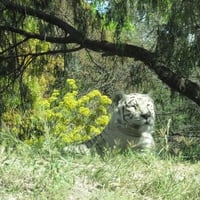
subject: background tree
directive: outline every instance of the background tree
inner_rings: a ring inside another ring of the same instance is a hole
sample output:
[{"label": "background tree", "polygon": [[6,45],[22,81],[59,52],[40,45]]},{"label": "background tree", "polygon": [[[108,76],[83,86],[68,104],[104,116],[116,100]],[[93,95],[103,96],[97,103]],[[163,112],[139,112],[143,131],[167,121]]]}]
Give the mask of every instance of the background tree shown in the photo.
[{"label": "background tree", "polygon": [[23,1],[19,0],[13,1],[0,0],[1,15],[0,34],[1,35],[0,54],[1,67],[0,71],[1,97],[1,113],[8,109],[11,105],[16,107],[21,106],[25,109],[30,108],[34,101],[34,97],[38,91],[34,91],[33,82],[39,82],[43,87],[42,93],[48,96],[54,88],[62,88],[67,77],[79,78],[82,89],[82,93],[86,93],[89,88],[98,88],[105,94],[111,96],[118,89],[128,92],[135,91],[143,92],[154,91],[154,97],[158,112],[157,125],[159,129],[167,124],[168,119],[174,120],[170,131],[185,135],[199,135],[199,113],[200,97],[199,74],[199,26],[200,4],[198,0],[188,1],[167,1],[147,0],[133,1],[129,0],[123,1],[85,1],[81,0],[71,1]]}]

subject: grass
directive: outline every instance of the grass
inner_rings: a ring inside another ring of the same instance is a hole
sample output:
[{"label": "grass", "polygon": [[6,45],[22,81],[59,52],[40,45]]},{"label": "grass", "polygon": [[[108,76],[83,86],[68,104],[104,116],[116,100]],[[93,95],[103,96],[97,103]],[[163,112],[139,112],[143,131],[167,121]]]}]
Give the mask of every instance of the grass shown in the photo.
[{"label": "grass", "polygon": [[142,155],[130,152],[124,155],[116,154],[108,154],[103,161],[99,156],[82,155],[64,152],[57,148],[53,140],[49,139],[44,145],[39,147],[35,146],[31,147],[16,140],[9,143],[15,146],[4,143],[0,144],[0,200],[44,200],[49,199],[54,200],[84,200],[88,199],[95,200],[142,200],[173,200],[194,200],[199,199],[200,193],[200,162],[191,163],[183,161],[179,158],[168,158],[162,159],[158,156],[148,155]]}]

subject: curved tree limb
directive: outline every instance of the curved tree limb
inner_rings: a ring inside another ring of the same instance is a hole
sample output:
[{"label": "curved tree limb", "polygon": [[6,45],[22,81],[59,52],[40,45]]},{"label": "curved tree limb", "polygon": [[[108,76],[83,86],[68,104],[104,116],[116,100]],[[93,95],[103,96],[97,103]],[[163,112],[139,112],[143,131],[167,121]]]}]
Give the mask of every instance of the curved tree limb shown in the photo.
[{"label": "curved tree limb", "polygon": [[[160,63],[155,53],[153,53],[143,48],[134,45],[126,44],[120,44],[120,46],[110,42],[97,40],[93,40],[85,38],[82,34],[70,25],[57,17],[49,14],[47,14],[41,11],[15,4],[8,0],[2,0],[2,2],[6,8],[9,10],[18,12],[22,14],[27,15],[33,16],[41,19],[53,25],[56,25],[68,34],[70,38],[70,42],[76,43],[80,45],[81,47],[89,49],[94,51],[103,52],[105,56],[109,56],[114,55],[128,57],[136,59],[141,61],[149,67],[153,71],[158,75],[158,78],[168,85],[171,88],[183,95],[187,97],[196,103],[200,106],[200,86],[196,83],[195,83],[188,79],[182,77],[170,70],[168,66],[164,63]],[[65,40],[64,43],[68,43]],[[23,34],[24,33],[18,33]]]},{"label": "curved tree limb", "polygon": [[52,43],[56,43],[60,44],[67,43],[73,43],[74,41],[70,36],[66,37],[52,37],[45,34],[40,34],[27,32],[21,29],[12,27],[13,26],[7,26],[9,25],[4,26],[0,25],[0,31],[8,31],[22,35],[26,37],[28,38],[26,39],[37,39],[42,41],[46,41]]},{"label": "curved tree limb", "polygon": [[22,6],[18,4],[13,3],[11,0],[1,0],[3,5],[9,10],[15,11],[20,13],[24,15],[25,16],[29,15],[43,20],[49,23],[57,26],[70,35],[73,39],[75,43],[81,43],[81,42],[83,39],[83,35],[78,31],[70,25],[64,21],[57,17],[46,13],[39,10],[34,9],[29,7]]},{"label": "curved tree limb", "polygon": [[60,54],[69,53],[81,50],[82,49],[84,49],[80,46],[76,47],[75,47],[71,49],[65,49],[67,50],[63,49],[57,50],[48,51],[33,53],[32,52],[24,54],[21,54],[9,56],[0,56],[0,59],[3,59],[1,60],[6,59],[4,60],[18,57],[23,57],[32,56],[36,57],[46,55]]}]

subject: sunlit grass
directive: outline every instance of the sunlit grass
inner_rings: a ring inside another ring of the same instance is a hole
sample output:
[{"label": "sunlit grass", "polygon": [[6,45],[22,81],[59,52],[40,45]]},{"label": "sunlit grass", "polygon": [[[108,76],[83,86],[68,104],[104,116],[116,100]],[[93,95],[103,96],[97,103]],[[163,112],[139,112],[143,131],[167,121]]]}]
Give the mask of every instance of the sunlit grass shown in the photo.
[{"label": "sunlit grass", "polygon": [[131,199],[153,199],[175,199],[179,200],[186,199],[195,200],[199,198],[200,194],[200,175],[199,171],[200,167],[199,161],[194,164],[182,161],[178,158],[174,159],[170,158],[161,159],[158,155],[146,155],[129,152],[127,154],[107,153],[104,159],[97,156],[75,154],[61,151],[55,139],[46,137],[42,146],[30,146],[13,138],[8,138],[13,145],[8,146],[4,143],[0,147],[0,199],[55,199],[59,200],[68,199],[117,199]]}]

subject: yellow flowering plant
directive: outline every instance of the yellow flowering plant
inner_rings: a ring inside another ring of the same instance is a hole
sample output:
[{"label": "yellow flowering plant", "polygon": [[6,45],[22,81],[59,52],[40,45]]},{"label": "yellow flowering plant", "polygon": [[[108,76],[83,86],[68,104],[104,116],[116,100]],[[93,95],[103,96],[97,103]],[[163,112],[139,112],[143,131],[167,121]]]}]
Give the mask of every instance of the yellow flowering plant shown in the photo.
[{"label": "yellow flowering plant", "polygon": [[[78,95],[78,88],[74,79],[67,79],[67,84],[66,86],[68,90],[66,94],[62,96],[59,96],[58,91],[54,91],[51,97],[48,98],[50,105],[49,111],[51,109],[50,115],[48,110],[45,110],[46,117],[46,121],[50,122],[52,126],[51,129],[52,134],[54,134],[59,137],[66,143],[70,143],[79,142],[87,140],[92,136],[100,133],[107,124],[109,119],[107,112],[107,106],[112,103],[111,99],[106,96],[101,94],[100,90],[94,90],[85,95],[81,96]],[[52,97],[54,97],[54,101],[52,101]]]},{"label": "yellow flowering plant", "polygon": [[35,108],[25,114],[17,112],[13,113],[8,112],[4,114],[3,119],[6,124],[11,127],[11,130],[14,134],[19,136],[29,144],[40,143],[45,140],[45,134],[47,133],[53,137],[56,137],[60,144],[66,144],[85,141],[89,139],[93,136],[98,134],[102,131],[109,121],[109,117],[107,112],[107,108],[112,102],[110,98],[106,96],[101,94],[100,90],[93,90],[86,94],[82,96],[79,95],[78,88],[75,79],[67,79],[65,87],[66,91],[63,95],[63,91],[54,90],[49,98],[44,98],[39,95],[35,104]]}]

